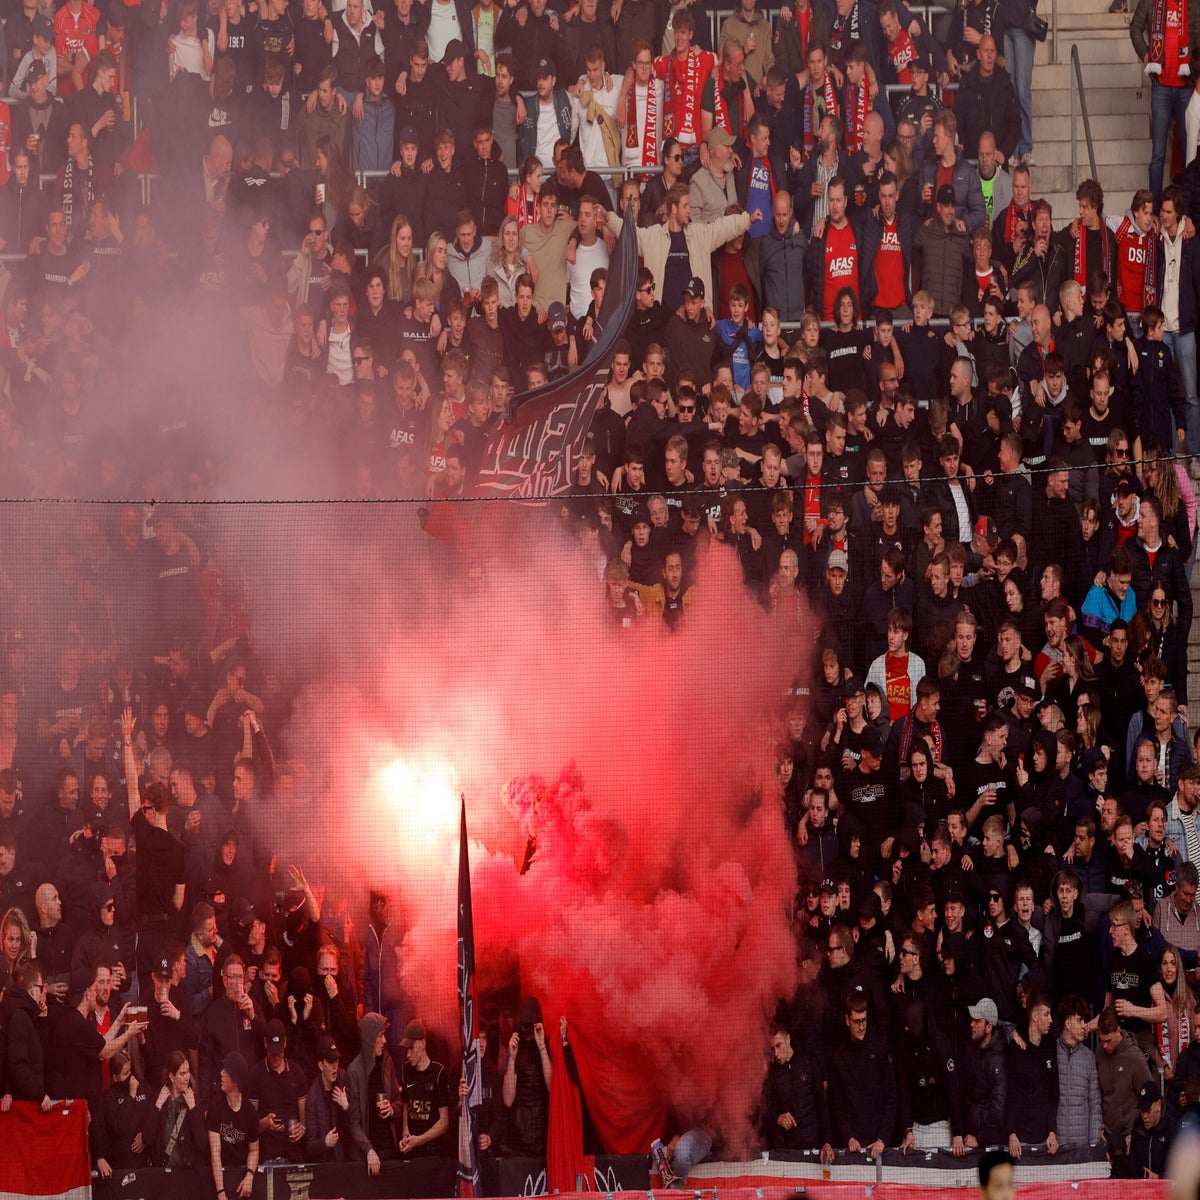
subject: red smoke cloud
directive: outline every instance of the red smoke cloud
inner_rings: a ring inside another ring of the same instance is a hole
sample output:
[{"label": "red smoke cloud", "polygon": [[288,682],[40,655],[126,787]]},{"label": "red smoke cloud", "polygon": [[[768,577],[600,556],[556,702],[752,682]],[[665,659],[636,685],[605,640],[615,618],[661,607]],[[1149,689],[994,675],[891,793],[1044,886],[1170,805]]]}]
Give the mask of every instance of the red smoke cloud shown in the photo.
[{"label": "red smoke cloud", "polygon": [[[811,644],[798,624],[782,628],[747,595],[733,557],[718,546],[700,563],[697,593],[682,630],[616,630],[604,613],[596,570],[569,550],[552,553],[526,547],[519,555],[488,561],[477,584],[466,590],[459,575],[418,595],[398,578],[380,578],[375,611],[355,612],[363,652],[338,666],[338,678],[376,681],[351,693],[322,680],[297,708],[284,748],[309,764],[311,788],[305,802],[322,813],[314,870],[361,905],[367,885],[393,884],[407,920],[402,967],[413,1010],[453,1042],[456,1021],[454,937],[458,790],[467,796],[477,951],[483,961],[508,952],[520,958],[522,991],[540,997],[548,1024],[566,1012],[581,1035],[637,1065],[636,1087],[664,1098],[687,1119],[707,1121],[735,1147],[744,1146],[764,1073],[766,1029],[778,997],[792,995],[797,972],[789,917],[796,879],[771,762],[788,689]],[[298,622],[293,609],[274,625],[294,652],[331,632]],[[519,874],[529,836],[537,847],[528,873]],[[311,614],[345,601],[312,597]]]}]

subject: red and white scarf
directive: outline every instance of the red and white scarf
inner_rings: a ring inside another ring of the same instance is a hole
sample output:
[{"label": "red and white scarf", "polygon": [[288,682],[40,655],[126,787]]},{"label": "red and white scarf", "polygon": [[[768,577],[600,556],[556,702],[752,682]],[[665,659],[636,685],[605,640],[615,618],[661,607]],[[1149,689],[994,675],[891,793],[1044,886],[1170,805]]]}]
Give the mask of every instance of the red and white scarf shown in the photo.
[{"label": "red and white scarf", "polygon": [[[1169,1020],[1156,1023],[1155,1029],[1159,1053],[1165,1067],[1170,1070],[1177,1066],[1170,1035],[1170,1022]],[[1181,1047],[1187,1047],[1191,1041],[1191,1019],[1186,1006],[1177,1009],[1176,1018],[1178,1029],[1177,1044]]]},{"label": "red and white scarf", "polygon": [[864,124],[869,110],[869,88],[864,78],[864,82],[857,86],[847,83],[844,92],[844,143],[848,154],[855,155],[862,149]]},{"label": "red and white scarf", "polygon": [[653,77],[646,86],[646,113],[644,137],[639,138],[637,111],[637,84],[632,82],[627,96],[626,129],[626,147],[632,149],[638,147],[640,142],[642,151],[641,166],[658,166],[657,107],[657,88]]},{"label": "red and white scarf", "polygon": [[[703,85],[713,66],[714,55],[691,47],[683,65],[674,54],[657,61],[656,72],[659,63],[663,64],[661,69],[664,82],[664,134],[673,137],[687,145],[694,145],[698,139],[697,114]],[[682,65],[683,76],[676,95],[676,73]]]},{"label": "red and white scarf", "polygon": [[[1089,267],[1087,263],[1086,242],[1088,230],[1081,225],[1074,249],[1073,277],[1079,284],[1084,295],[1087,293]],[[1111,243],[1108,230],[1102,221],[1099,232],[1101,239],[1101,269],[1112,281],[1112,266]]]},{"label": "red and white scarf", "polygon": [[1032,216],[1032,205],[1021,211],[1014,202],[1010,202],[1005,211],[1004,241],[1011,246],[1014,242],[1018,232],[1018,223],[1022,221],[1028,223]]},{"label": "red and white scarf", "polygon": [[[1153,0],[1150,25],[1149,61],[1144,68],[1147,75],[1167,76],[1164,82],[1175,83],[1177,78],[1191,76],[1188,36],[1188,0]],[[1170,39],[1173,43],[1173,61],[1167,62],[1168,46],[1168,22],[1173,19],[1175,36]]]},{"label": "red and white scarf", "polygon": [[714,94],[713,105],[714,125],[724,128],[731,136],[745,138],[746,134],[743,99],[744,83],[739,85],[737,96],[737,128],[731,122],[727,106],[723,94],[724,81],[722,68],[718,67],[713,76]]},{"label": "red and white scarf", "polygon": [[[803,100],[803,139],[805,151],[810,151],[815,143],[819,122],[814,123],[814,101],[813,86],[811,77],[805,89]],[[826,71],[822,92],[826,115],[838,116],[840,111],[831,71]]]},{"label": "red and white scarf", "polygon": [[1145,250],[1143,262],[1142,297],[1141,305],[1143,309],[1157,304],[1157,290],[1156,283],[1158,238],[1151,232],[1145,236],[1135,226],[1128,212],[1123,218],[1115,233],[1118,245],[1133,232],[1133,236],[1142,238],[1145,244]]}]

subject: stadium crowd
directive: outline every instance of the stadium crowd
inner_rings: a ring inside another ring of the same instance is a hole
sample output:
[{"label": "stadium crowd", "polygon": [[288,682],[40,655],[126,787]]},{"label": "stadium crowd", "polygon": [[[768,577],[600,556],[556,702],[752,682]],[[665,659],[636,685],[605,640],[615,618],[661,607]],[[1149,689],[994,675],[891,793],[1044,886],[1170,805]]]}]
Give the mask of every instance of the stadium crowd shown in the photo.
[{"label": "stadium crowd", "polygon": [[[416,0],[114,4],[24,2],[4,13],[4,72],[12,106],[0,106],[0,296],[0,461],[8,495],[196,501],[215,498],[247,445],[325,456],[342,497],[452,499],[468,493],[513,395],[566,376],[602,334],[608,258],[631,212],[643,265],[602,404],[550,533],[577,547],[615,629],[686,622],[702,546],[721,543],[765,608],[812,631],[813,658],[779,723],[780,828],[796,846],[798,994],[781,999],[765,1073],[762,1144],[779,1151],[1103,1147],[1117,1175],[1159,1174],[1181,1112],[1200,1097],[1197,994],[1200,769],[1186,723],[1200,425],[1195,359],[1200,181],[1188,109],[1186,4],[1139,2],[1130,37],[1152,71],[1154,154],[1146,188],[1116,217],[1093,179],[1065,215],[1036,198],[1030,89],[1039,18],[1026,0],[962,0],[935,30],[898,0],[799,0],[771,15],[746,0],[712,32],[705,3]],[[234,589],[223,589],[205,509],[126,505],[81,515],[53,548],[61,622],[39,621],[16,574],[5,577],[0,725],[0,884],[4,1100],[88,1099],[93,1159],[101,1180],[137,1164],[169,1166],[218,1196],[248,1195],[254,1167],[271,1159],[359,1164],[446,1151],[459,1098],[398,987],[399,926],[383,893],[332,900],[298,868],[279,864],[256,819],[278,782],[267,726],[287,707]],[[544,1152],[552,1065],[537,1003],[489,1030],[479,1130],[485,1154]],[[164,390],[144,374],[166,322],[183,317],[202,333],[188,347],[236,404],[237,438],[197,447],[205,394],[174,361]],[[718,1131],[690,1130],[666,1150],[681,1181]],[[1181,180],[1164,184],[1171,119],[1185,140]]]}]

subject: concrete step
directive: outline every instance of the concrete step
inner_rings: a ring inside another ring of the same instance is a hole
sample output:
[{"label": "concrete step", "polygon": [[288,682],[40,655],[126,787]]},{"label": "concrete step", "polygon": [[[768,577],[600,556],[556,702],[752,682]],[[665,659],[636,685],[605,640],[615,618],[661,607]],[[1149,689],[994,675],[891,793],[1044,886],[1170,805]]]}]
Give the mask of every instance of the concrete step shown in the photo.
[{"label": "concrete step", "polygon": [[[1129,89],[1133,91],[1148,90],[1147,78],[1139,64],[1132,60],[1132,47],[1128,56],[1116,57],[1102,67],[1082,60],[1085,91],[1090,101],[1093,94],[1108,89]],[[1037,64],[1033,76],[1033,87],[1034,95],[1043,90],[1063,90],[1072,86],[1072,70],[1066,48],[1063,49],[1061,63],[1050,64],[1044,58],[1036,60]],[[1044,44],[1039,49],[1039,54],[1044,48]]]},{"label": "concrete step", "polygon": [[[1037,196],[1063,196],[1062,207],[1052,198],[1055,226],[1063,219],[1073,218],[1077,212],[1074,193],[1079,183],[1091,173],[1085,145],[1081,140],[1078,155],[1078,179],[1071,178],[1069,145],[1060,164],[1051,147],[1034,146],[1038,164],[1033,168],[1034,190]],[[1141,161],[1130,164],[1105,164],[1098,158],[1098,172],[1106,194],[1113,196],[1123,208],[1136,189],[1147,186],[1147,166],[1149,153],[1148,148]]]},{"label": "concrete step", "polygon": [[[1118,115],[1140,123],[1148,128],[1149,112],[1148,92],[1137,91],[1127,87],[1112,86],[1088,88],[1086,94],[1089,115],[1095,131],[1097,118]],[[1053,121],[1059,125],[1065,120],[1069,122],[1071,107],[1071,88],[1051,88],[1038,86],[1036,75],[1033,90],[1035,137],[1039,120]],[[1136,135],[1141,136],[1140,126]]]},{"label": "concrete step", "polygon": [[[1106,168],[1113,166],[1128,166],[1132,163],[1143,169],[1149,160],[1150,138],[1142,138],[1116,141],[1099,138],[1093,132],[1093,147],[1098,168],[1105,173],[1101,181],[1107,190],[1110,186]],[[1060,136],[1042,141],[1035,139],[1035,154],[1039,175],[1043,165],[1069,164],[1071,151],[1070,132],[1069,128],[1061,131]],[[1087,146],[1086,139],[1082,127],[1078,130],[1077,151],[1080,162],[1087,161]],[[1146,156],[1139,160],[1136,156],[1144,151]],[[1039,177],[1039,187],[1043,183]]]},{"label": "concrete step", "polygon": [[[1089,97],[1089,119],[1093,140],[1097,145],[1102,142],[1117,142],[1124,146],[1145,140],[1149,149],[1149,112],[1127,111],[1106,114],[1091,112]],[[1065,141],[1069,147],[1070,130],[1069,109],[1056,111],[1053,106],[1039,104],[1039,97],[1035,92],[1033,129],[1035,146],[1040,150],[1043,146],[1056,141]],[[1083,122],[1078,119],[1078,137],[1086,145]]]},{"label": "concrete step", "polygon": [[[1057,54],[1064,65],[1070,63],[1070,46],[1073,39],[1078,47],[1080,62],[1085,68],[1089,64],[1129,64],[1141,71],[1141,67],[1134,56],[1134,51],[1127,35],[1115,30],[1104,30],[1095,36],[1081,34],[1078,39],[1060,36]],[[1038,44],[1035,53],[1035,68],[1045,65],[1051,65],[1049,41]],[[1037,78],[1036,68],[1033,77]]]},{"label": "concrete step", "polygon": [[[1058,8],[1057,24],[1056,28],[1060,41],[1082,40],[1082,35],[1114,35],[1125,39],[1128,45],[1129,16],[1125,14],[1110,14],[1105,4],[1100,12],[1067,10],[1060,4]],[[1064,58],[1069,52],[1069,44],[1065,49]]]}]

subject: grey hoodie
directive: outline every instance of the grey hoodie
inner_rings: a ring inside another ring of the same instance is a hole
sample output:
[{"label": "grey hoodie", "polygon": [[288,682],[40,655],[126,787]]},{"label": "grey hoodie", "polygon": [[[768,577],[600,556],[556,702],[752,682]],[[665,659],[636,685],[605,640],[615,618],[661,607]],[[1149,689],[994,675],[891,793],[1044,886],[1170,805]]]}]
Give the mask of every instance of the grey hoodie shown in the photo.
[{"label": "grey hoodie", "polygon": [[375,1091],[382,1091],[393,1104],[392,1135],[395,1144],[395,1125],[400,1119],[400,1093],[391,1057],[385,1045],[381,1056],[382,1060],[380,1084],[378,1089],[371,1088],[371,1075],[376,1063],[374,1048],[378,1036],[387,1026],[387,1020],[380,1014],[371,1012],[364,1015],[359,1025],[361,1049],[346,1071],[349,1105],[350,1136],[353,1145],[352,1156],[364,1160],[373,1147],[367,1134],[370,1127],[369,1106],[375,1104]]}]

